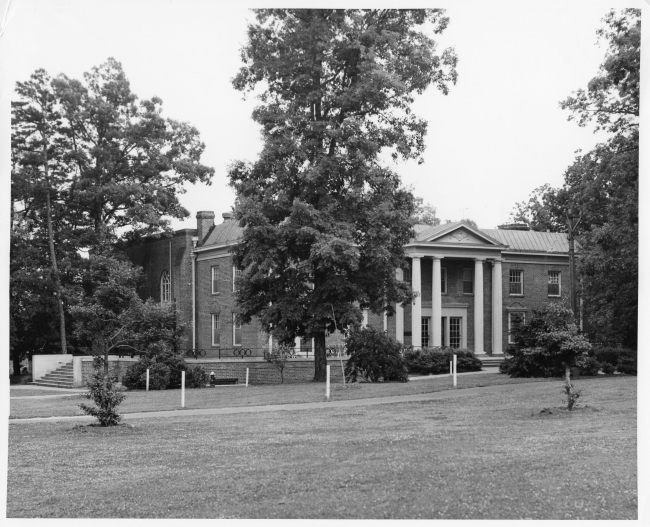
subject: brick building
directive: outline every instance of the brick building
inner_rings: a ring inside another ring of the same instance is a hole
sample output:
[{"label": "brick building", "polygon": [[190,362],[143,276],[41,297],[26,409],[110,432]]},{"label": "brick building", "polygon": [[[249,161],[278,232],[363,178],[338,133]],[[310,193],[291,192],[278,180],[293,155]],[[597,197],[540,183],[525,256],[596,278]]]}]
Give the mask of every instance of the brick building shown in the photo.
[{"label": "brick building", "polygon": [[[501,356],[509,341],[509,328],[530,316],[531,310],[542,308],[546,302],[569,298],[569,264],[567,235],[562,233],[533,232],[520,225],[504,225],[496,229],[477,229],[462,221],[438,226],[415,225],[416,237],[404,248],[411,265],[397,271],[399,279],[410,281],[414,290],[419,293],[412,305],[397,306],[394,317],[364,312],[364,323],[383,329],[399,341],[416,346],[448,346],[473,349],[480,357]],[[151,241],[131,249],[129,254],[134,263],[144,268],[146,281],[140,292],[143,298],[153,298],[162,302],[175,302],[182,320],[189,329],[185,347],[207,350],[207,357],[231,357],[241,349],[249,349],[258,356],[270,338],[258,324],[238,325],[233,292],[238,271],[233,267],[230,251],[242,236],[242,229],[229,213],[224,213],[222,223],[214,224],[214,212],[197,212],[197,228],[176,231],[172,238]],[[311,342],[296,342],[296,346],[305,354],[311,349]]]}]

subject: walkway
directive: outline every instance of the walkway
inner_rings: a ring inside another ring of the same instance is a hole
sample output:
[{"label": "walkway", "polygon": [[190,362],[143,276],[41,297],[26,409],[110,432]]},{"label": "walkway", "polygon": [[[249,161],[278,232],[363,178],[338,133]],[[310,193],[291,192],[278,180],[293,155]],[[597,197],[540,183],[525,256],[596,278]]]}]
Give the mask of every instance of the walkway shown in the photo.
[{"label": "walkway", "polygon": [[[365,406],[411,402],[421,402],[479,395],[497,394],[522,389],[530,389],[530,385],[526,382],[521,384],[509,384],[453,390],[448,390],[425,394],[408,395],[334,401],[258,406],[200,409],[186,409],[123,414],[123,420],[175,417],[184,416],[217,415],[269,412],[286,411],[297,411],[315,409],[328,409],[346,407]],[[63,416],[61,417],[10,419],[8,423],[62,422],[67,421],[95,421],[92,416]]]}]

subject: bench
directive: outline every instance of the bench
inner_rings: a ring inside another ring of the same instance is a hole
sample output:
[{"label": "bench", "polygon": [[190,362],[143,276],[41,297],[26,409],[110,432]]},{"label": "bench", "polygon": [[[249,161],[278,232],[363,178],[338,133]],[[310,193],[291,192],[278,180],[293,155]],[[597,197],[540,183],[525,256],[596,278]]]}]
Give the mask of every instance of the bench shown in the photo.
[{"label": "bench", "polygon": [[212,385],[233,385],[238,384],[238,378],[218,378],[210,381],[211,386]]}]

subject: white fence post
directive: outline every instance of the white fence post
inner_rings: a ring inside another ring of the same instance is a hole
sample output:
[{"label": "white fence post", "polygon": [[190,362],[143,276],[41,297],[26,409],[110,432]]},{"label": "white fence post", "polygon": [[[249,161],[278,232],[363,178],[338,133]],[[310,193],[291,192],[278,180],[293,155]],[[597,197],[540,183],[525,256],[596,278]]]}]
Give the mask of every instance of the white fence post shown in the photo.
[{"label": "white fence post", "polygon": [[146,390],[148,393],[149,389],[149,369],[147,369],[146,372]]},{"label": "white fence post", "polygon": [[450,376],[454,375],[453,374],[453,361],[450,361]]},{"label": "white fence post", "polygon": [[181,384],[181,407],[184,408],[185,406],[185,372],[183,369],[182,373]]},{"label": "white fence post", "polygon": [[246,387],[248,387],[249,383],[249,368],[246,368]]},{"label": "white fence post", "polygon": [[457,385],[457,356],[455,353],[453,356],[453,387],[456,387]]},{"label": "white fence post", "polygon": [[326,397],[329,402],[330,396],[330,365],[328,364],[326,368]]}]

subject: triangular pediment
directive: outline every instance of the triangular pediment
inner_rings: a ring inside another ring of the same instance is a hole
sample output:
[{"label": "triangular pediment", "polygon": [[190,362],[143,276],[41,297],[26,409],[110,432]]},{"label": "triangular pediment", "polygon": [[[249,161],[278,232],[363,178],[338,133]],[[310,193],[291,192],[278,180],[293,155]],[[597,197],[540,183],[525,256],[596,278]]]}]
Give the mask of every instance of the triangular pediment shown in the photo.
[{"label": "triangular pediment", "polygon": [[477,229],[463,222],[459,222],[450,225],[446,228],[438,229],[427,233],[426,231],[421,232],[419,237],[421,242],[431,242],[455,245],[475,245],[498,246],[502,244]]}]

